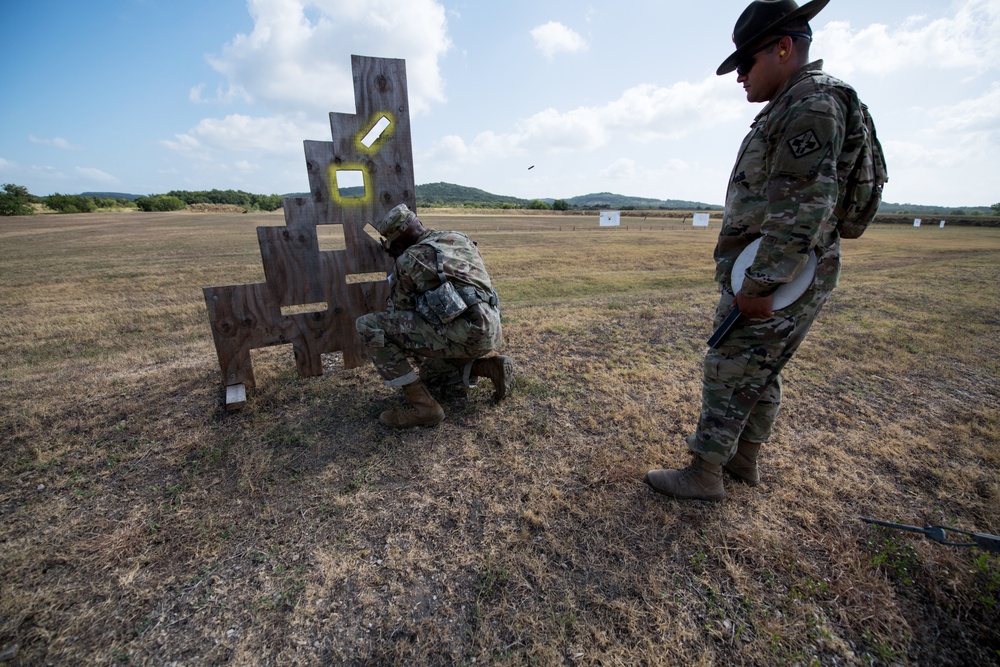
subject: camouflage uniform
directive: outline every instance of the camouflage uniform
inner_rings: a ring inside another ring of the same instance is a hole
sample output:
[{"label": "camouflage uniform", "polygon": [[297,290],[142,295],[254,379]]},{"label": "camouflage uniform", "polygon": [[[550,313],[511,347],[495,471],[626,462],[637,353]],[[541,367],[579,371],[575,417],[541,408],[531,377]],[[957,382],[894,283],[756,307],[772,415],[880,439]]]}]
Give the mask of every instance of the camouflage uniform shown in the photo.
[{"label": "camouflage uniform", "polygon": [[754,260],[746,272],[741,292],[748,297],[764,297],[794,277],[815,249],[818,261],[814,283],[799,301],[764,320],[742,320],[717,349],[709,350],[704,361],[702,409],[696,432],[687,438],[690,448],[708,463],[724,464],[734,455],[739,440],[765,442],[782,402],[780,373],[805,336],[840,276],[840,239],[833,212],[863,142],[863,120],[857,95],[849,85],[822,72],[821,59],[802,67],[759,114],[742,145],[728,186],[725,216],[715,252],[721,294],[714,321],[717,327],[735,305],[730,276],[735,259],[755,238],[764,237]]},{"label": "camouflage uniform", "polygon": [[[461,232],[428,229],[397,259],[386,311],[366,314],[357,319],[356,327],[376,368],[388,386],[405,386],[419,379],[438,386],[462,382],[464,370],[471,361],[499,348],[503,340],[499,304],[478,248]],[[422,295],[442,285],[439,269],[454,286],[468,295],[476,293],[478,301],[449,323],[441,324],[419,304]],[[420,379],[415,372],[407,357],[423,358]]]}]

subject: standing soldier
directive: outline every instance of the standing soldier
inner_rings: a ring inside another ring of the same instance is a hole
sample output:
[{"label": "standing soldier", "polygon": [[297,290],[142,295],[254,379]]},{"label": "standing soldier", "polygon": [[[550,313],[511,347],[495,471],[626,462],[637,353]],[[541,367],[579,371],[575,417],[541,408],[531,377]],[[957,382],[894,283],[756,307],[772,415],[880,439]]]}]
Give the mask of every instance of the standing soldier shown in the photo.
[{"label": "standing soldier", "polygon": [[[498,298],[476,245],[460,232],[425,229],[416,214],[400,203],[374,225],[383,238],[383,248],[396,259],[387,311],[365,314],[357,319],[356,327],[376,368],[388,386],[401,388],[408,403],[381,413],[380,422],[391,427],[435,426],[444,419],[444,411],[424,382],[443,388],[452,385],[472,386],[478,377],[488,377],[494,386],[494,399],[501,400],[508,394],[514,383],[512,360],[506,356],[488,356],[499,348],[502,342],[501,317]],[[419,378],[407,357],[423,358]]]},{"label": "standing soldier", "polygon": [[[724,498],[722,470],[751,485],[758,485],[757,456],[761,445],[768,439],[781,402],[781,370],[795,352],[838,280],[840,269],[840,235],[834,210],[844,198],[846,182],[865,141],[864,113],[854,89],[822,71],[822,60],[808,60],[812,31],[808,23],[830,0],[813,0],[800,7],[792,0],[754,0],[741,15],[732,34],[736,49],[717,70],[719,76],[736,70],[749,102],[767,102],[742,144],[728,186],[725,215],[715,253],[721,295],[715,316],[716,328],[736,305],[744,317],[720,346],[707,352],[704,363],[702,407],[696,432],[686,438],[694,459],[689,466],[679,470],[649,470],[644,479],[654,491],[674,497],[717,501]],[[815,277],[806,293],[793,305],[774,313],[771,294],[795,277],[815,250],[818,261]],[[736,295],[732,291],[731,270],[742,250],[759,238],[763,239]]]}]

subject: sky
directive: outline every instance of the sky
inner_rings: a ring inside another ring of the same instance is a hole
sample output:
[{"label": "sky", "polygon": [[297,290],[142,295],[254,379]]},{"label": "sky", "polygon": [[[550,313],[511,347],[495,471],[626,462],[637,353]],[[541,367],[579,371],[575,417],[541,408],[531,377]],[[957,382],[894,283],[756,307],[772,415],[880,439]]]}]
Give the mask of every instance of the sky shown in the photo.
[{"label": "sky", "polygon": [[[0,0],[0,91],[0,183],[23,185],[34,195],[96,191],[155,194],[176,190],[236,189],[265,195],[309,191],[302,141],[330,139],[329,112],[355,113],[350,55],[406,59],[416,183],[449,182],[518,198],[567,198],[597,192],[722,204],[737,148],[762,105],[748,103],[734,73],[719,77],[714,72],[733,49],[731,33],[748,0],[669,2],[658,0],[466,0]],[[988,205],[1000,201],[1000,0],[833,0],[813,21],[812,58],[823,58],[825,71],[852,84],[873,114],[890,172],[883,199],[890,202],[950,206]]]}]

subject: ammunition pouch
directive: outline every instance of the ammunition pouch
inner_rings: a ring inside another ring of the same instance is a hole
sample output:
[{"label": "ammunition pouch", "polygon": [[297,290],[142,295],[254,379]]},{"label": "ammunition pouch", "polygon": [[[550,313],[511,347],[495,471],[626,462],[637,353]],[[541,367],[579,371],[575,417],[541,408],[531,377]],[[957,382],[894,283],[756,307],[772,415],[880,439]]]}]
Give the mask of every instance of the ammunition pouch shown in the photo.
[{"label": "ammunition pouch", "polygon": [[499,299],[495,291],[486,292],[471,285],[465,285],[456,288],[446,275],[441,252],[437,244],[429,242],[426,244],[435,249],[437,264],[437,274],[441,284],[433,290],[429,290],[415,298],[415,310],[426,320],[436,325],[447,325],[464,313],[471,307],[481,303],[486,303],[495,308],[499,308]]},{"label": "ammunition pouch", "polygon": [[485,303],[495,308],[499,306],[499,299],[494,290],[487,292],[470,285],[456,288],[451,281],[445,281],[439,287],[428,291],[416,297],[415,302],[416,311],[426,320],[437,325],[447,325],[464,313],[471,307],[481,303]]}]

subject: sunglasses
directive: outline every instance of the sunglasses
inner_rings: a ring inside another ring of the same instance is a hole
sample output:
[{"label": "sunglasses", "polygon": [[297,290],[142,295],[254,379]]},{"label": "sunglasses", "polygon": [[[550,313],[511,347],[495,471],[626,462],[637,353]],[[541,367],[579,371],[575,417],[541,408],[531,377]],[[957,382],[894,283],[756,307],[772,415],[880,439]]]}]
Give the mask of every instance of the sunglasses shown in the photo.
[{"label": "sunglasses", "polygon": [[782,41],[780,37],[758,48],[746,55],[738,62],[736,70],[738,76],[746,76],[752,69],[756,62],[756,55],[761,52],[772,47]]}]

